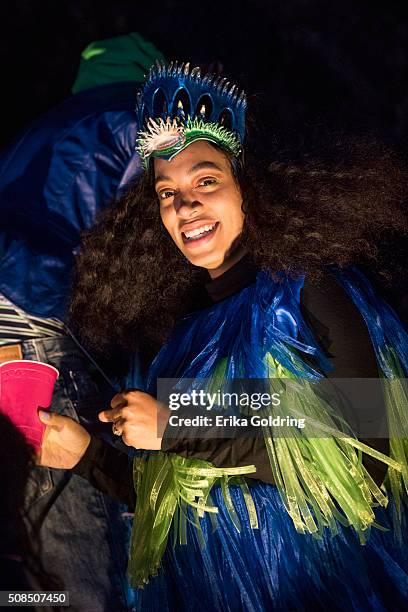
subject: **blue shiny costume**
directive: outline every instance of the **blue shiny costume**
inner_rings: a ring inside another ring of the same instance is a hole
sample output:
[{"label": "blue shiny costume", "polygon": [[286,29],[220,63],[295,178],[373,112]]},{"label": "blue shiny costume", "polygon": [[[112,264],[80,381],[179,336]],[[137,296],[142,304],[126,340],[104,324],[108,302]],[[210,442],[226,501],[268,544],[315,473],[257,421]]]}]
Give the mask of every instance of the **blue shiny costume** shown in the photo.
[{"label": "blue shiny costume", "polygon": [[[297,532],[275,486],[252,480],[249,485],[258,515],[259,529],[251,528],[242,491],[239,486],[229,485],[231,496],[241,524],[240,532],[236,529],[227,510],[221,488],[214,486],[211,499],[219,509],[216,530],[207,512],[200,521],[206,545],[201,548],[197,530],[193,523],[187,522],[187,545],[172,544],[170,536],[159,573],[142,590],[136,591],[139,610],[229,610],[233,611],[292,610],[379,610],[401,610],[408,601],[408,556],[406,548],[395,540],[391,522],[392,499],[387,509],[376,508],[377,523],[390,529],[384,532],[373,527],[365,545],[361,545],[353,528],[339,526],[339,533],[334,537],[326,528],[321,539]],[[299,308],[299,295],[304,280],[276,283],[265,273],[259,272],[256,283],[211,307],[183,319],[156,358],[149,371],[146,390],[155,395],[157,377],[210,378],[219,359],[227,358],[227,377],[265,377],[264,357],[266,350],[294,374],[314,379],[330,366],[302,319]],[[369,330],[382,373],[389,377],[394,375],[387,361],[387,348],[392,347],[403,367],[407,367],[407,337],[393,311],[376,296],[363,275],[355,269],[337,277],[362,314]],[[291,359],[294,350],[314,356],[316,367],[295,365]]]}]

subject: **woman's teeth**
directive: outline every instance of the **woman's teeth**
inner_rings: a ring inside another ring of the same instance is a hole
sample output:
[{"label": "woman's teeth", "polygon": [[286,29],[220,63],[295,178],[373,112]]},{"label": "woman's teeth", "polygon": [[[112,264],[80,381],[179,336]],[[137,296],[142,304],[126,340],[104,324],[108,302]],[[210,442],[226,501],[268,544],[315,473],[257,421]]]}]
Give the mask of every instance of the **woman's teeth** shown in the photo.
[{"label": "woman's teeth", "polygon": [[194,229],[190,231],[183,232],[184,236],[188,239],[198,239],[196,238],[215,229],[216,223],[215,223],[211,225],[206,225],[199,228]]}]

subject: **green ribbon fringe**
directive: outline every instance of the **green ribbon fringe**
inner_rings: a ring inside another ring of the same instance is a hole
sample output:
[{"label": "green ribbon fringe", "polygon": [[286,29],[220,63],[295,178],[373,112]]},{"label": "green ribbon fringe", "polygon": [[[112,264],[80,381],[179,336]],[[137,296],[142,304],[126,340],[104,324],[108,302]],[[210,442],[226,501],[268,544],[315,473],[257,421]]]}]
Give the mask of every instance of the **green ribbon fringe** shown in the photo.
[{"label": "green ribbon fringe", "polygon": [[[198,530],[201,546],[205,545],[199,520],[208,511],[214,518],[218,512],[210,497],[210,492],[215,483],[221,484],[227,509],[235,527],[240,531],[240,523],[229,493],[228,482],[233,476],[235,483],[241,485],[253,528],[257,527],[256,511],[246,483],[237,477],[257,471],[255,466],[228,468],[216,468],[206,461],[187,459],[172,453],[157,452],[146,457],[135,457],[134,462],[134,481],[137,497],[133,526],[128,571],[132,588],[140,588],[147,584],[150,577],[157,574],[167,543],[172,523],[173,523],[173,544],[187,544],[186,521],[191,520]],[[217,522],[213,519],[213,528]]]},{"label": "green ribbon fringe", "polygon": [[406,529],[406,517],[403,512],[403,507],[408,505],[408,396],[406,384],[407,380],[395,351],[388,346],[385,351],[385,358],[393,375],[392,379],[387,379],[385,386],[384,384],[390,444],[390,455],[401,469],[389,469],[384,485],[391,491],[393,501],[393,526],[395,537],[401,543],[403,539],[403,529]]},{"label": "green ribbon fringe", "polygon": [[[379,488],[362,463],[362,452],[388,464],[387,480],[395,502],[395,527],[397,531],[402,519],[402,502],[407,500],[408,488],[408,420],[406,391],[397,376],[400,371],[394,354],[393,360],[395,379],[385,385],[391,452],[391,458],[371,448],[340,428],[331,408],[314,391],[311,381],[297,379],[268,354],[266,358],[271,382],[271,394],[284,387],[286,401],[268,411],[273,417],[286,415],[305,419],[306,426],[303,430],[292,428],[287,436],[273,436],[272,428],[264,427],[263,432],[274,479],[286,509],[297,531],[321,537],[325,528],[329,528],[333,535],[338,534],[338,523],[354,528],[362,545],[366,542],[372,527],[385,529],[375,522],[374,508],[379,505],[387,507],[388,499],[384,485]],[[241,486],[252,528],[258,528],[256,508],[243,475],[256,471],[255,466],[232,468],[216,468],[206,461],[184,458],[175,454],[158,452],[134,459],[134,478],[137,500],[134,518],[128,570],[132,588],[139,588],[147,584],[151,576],[157,575],[173,524],[173,544],[187,544],[186,521],[192,521],[198,530],[200,545],[205,545],[200,523],[203,512],[209,512],[215,529],[218,509],[211,500],[210,491],[215,484],[221,485],[224,501],[232,522],[239,532],[240,523],[229,492],[229,482],[232,477]],[[212,382],[221,380],[225,362],[219,364]],[[286,386],[285,379],[291,379],[291,384]]]}]

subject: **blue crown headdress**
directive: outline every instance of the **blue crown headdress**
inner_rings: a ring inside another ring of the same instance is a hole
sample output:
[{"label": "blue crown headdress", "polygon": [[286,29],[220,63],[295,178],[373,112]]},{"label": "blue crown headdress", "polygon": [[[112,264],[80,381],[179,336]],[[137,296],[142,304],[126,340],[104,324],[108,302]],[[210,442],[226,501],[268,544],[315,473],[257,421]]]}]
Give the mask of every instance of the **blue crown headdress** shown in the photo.
[{"label": "blue crown headdress", "polygon": [[171,62],[168,66],[158,61],[150,70],[144,85],[137,95],[136,111],[140,130],[136,148],[141,156],[145,169],[151,156],[170,160],[195,140],[207,140],[216,144],[236,156],[241,153],[245,135],[245,121],[246,99],[245,93],[223,78],[208,74],[202,77],[200,68],[190,69],[189,63]]}]

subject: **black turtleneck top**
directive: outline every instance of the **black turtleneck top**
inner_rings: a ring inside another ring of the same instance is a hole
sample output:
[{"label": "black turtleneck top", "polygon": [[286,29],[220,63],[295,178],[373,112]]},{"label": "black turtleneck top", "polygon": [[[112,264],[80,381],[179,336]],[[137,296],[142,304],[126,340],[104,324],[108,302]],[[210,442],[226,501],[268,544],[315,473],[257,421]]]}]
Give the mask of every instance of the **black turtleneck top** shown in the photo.
[{"label": "black turtleneck top", "polygon": [[[337,378],[378,378],[378,371],[374,352],[367,328],[361,315],[351,300],[329,273],[319,287],[313,285],[306,280],[301,291],[300,306],[303,315],[319,344],[330,359],[334,367],[326,376]],[[257,471],[247,477],[273,484],[273,478],[265,444],[263,438],[216,439],[212,438],[167,439],[165,431],[162,443],[162,451],[173,452],[186,457],[206,460],[219,467],[241,466],[255,464]],[[128,504],[131,509],[135,507],[135,498],[132,471],[132,461],[128,455],[93,436],[86,452],[72,471],[85,478],[98,489]],[[205,287],[208,297],[208,304],[219,302],[255,282],[257,267],[246,256],[221,276],[208,282]],[[364,454],[363,462],[376,482],[381,485],[386,472],[386,465]],[[374,439],[363,441],[386,454],[390,451],[387,439]]]}]

